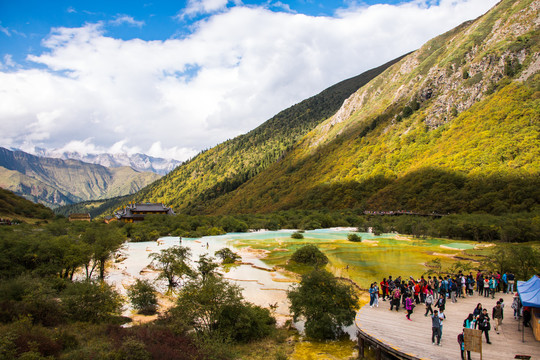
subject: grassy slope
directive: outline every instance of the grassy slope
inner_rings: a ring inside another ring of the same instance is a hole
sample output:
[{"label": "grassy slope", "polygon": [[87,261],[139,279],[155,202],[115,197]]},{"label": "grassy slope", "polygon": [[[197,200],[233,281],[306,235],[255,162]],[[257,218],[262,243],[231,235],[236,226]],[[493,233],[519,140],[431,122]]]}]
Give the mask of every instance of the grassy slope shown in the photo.
[{"label": "grassy slope", "polygon": [[50,219],[54,217],[53,211],[41,204],[36,204],[19,196],[16,195],[11,191],[0,188],[0,217],[11,219],[15,218],[20,219]]},{"label": "grassy slope", "polygon": [[[303,139],[298,147],[281,161],[234,192],[208,205],[215,213],[264,212],[290,208],[338,208],[355,207],[386,210],[400,209],[445,212],[482,211],[495,212],[532,210],[540,202],[539,187],[539,79],[532,77],[526,85],[508,80],[519,75],[519,67],[515,66],[518,53],[526,55],[520,62],[525,69],[539,51],[538,32],[532,24],[538,13],[529,7],[531,1],[504,1],[483,17],[464,25],[427,43],[424,47],[392,67],[353,96],[337,115],[321,124]],[[404,108],[417,101],[419,108],[403,120]],[[428,99],[424,96],[428,88],[434,95]],[[516,29],[525,34],[520,37],[511,33]]]}]

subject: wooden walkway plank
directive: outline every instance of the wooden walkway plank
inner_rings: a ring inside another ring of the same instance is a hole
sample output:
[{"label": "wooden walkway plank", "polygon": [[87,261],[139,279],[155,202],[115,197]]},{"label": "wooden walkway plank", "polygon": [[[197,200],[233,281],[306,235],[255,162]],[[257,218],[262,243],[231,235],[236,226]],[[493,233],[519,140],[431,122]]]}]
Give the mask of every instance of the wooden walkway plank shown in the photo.
[{"label": "wooden walkway plank", "polygon": [[[487,344],[483,336],[483,360],[514,359],[514,355],[521,354],[530,355],[532,360],[540,358],[540,342],[535,341],[531,328],[525,328],[525,342],[522,342],[522,332],[518,330],[518,321],[513,319],[513,310],[510,306],[512,302],[512,294],[497,293],[495,300],[474,294],[473,296],[459,299],[455,304],[447,299],[441,342],[441,346],[432,345],[431,338],[431,316],[424,317],[425,307],[422,303],[416,306],[410,321],[405,318],[406,312],[402,306],[398,312],[389,310],[390,306],[389,301],[379,300],[379,307],[371,308],[367,305],[359,310],[356,317],[356,326],[363,332],[385,344],[404,353],[421,359],[442,360],[451,360],[460,359],[460,348],[456,337],[461,332],[464,319],[472,313],[478,302],[488,309],[490,317],[497,300],[503,297],[505,305],[504,319],[498,335],[494,328],[494,320],[491,321],[491,329],[489,333],[491,344]],[[471,352],[471,359],[480,359],[480,354]]]}]

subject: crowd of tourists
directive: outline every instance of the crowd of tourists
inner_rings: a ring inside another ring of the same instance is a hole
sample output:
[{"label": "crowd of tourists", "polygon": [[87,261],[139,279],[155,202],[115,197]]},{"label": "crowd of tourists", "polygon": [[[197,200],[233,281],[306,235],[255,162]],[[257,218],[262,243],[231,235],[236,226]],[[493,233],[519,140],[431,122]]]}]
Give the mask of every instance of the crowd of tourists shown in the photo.
[{"label": "crowd of tourists", "polygon": [[[440,345],[447,301],[454,303],[467,296],[473,296],[476,290],[476,295],[494,299],[497,292],[508,293],[515,293],[515,276],[511,273],[485,273],[478,271],[475,276],[471,273],[466,275],[461,272],[453,276],[427,276],[427,280],[423,275],[420,279],[398,277],[393,280],[392,276],[385,278],[379,283],[375,282],[371,284],[369,289],[370,299],[369,307],[379,307],[379,298],[390,303],[389,310],[399,311],[400,307],[406,310],[406,319],[410,321],[415,307],[421,304],[425,307],[424,317],[431,316],[432,324],[432,345]],[[491,344],[489,333],[491,329],[491,321],[494,321],[494,330],[498,333],[504,317],[504,301],[501,297],[491,311],[491,316],[488,308],[484,307],[479,302],[463,323],[463,328],[468,328],[481,330],[485,337],[487,344]],[[523,316],[524,325],[528,326],[531,316],[528,307],[522,308],[519,297],[516,291],[511,306],[516,320]],[[465,359],[465,352],[470,360],[470,352],[465,350],[463,338],[463,332],[458,337],[458,342],[461,349],[462,359]]]}]

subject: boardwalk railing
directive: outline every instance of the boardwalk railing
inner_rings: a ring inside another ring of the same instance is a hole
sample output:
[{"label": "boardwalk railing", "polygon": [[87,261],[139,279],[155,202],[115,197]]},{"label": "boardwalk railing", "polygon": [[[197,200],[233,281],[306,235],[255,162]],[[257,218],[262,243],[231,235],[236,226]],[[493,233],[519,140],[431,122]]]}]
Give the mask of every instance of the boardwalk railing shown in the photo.
[{"label": "boardwalk railing", "polygon": [[421,358],[416,357],[416,356],[404,353],[398,350],[370,335],[358,328],[357,333],[359,353],[359,359],[364,359],[365,350],[366,346],[370,346],[375,352],[376,360],[392,360],[396,359],[401,360],[421,360]]},{"label": "boardwalk railing", "polygon": [[364,211],[364,215],[388,216],[410,215],[420,216],[424,216],[439,217],[447,216],[447,214],[442,214],[431,212],[433,213],[422,213],[411,211],[399,210],[397,211]]}]

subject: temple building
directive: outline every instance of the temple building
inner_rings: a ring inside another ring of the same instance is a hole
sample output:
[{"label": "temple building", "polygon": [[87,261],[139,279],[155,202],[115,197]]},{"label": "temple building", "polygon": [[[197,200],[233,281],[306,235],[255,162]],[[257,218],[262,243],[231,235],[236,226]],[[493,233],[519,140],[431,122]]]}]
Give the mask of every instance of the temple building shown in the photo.
[{"label": "temple building", "polygon": [[91,215],[88,213],[73,213],[68,216],[68,219],[70,222],[75,221],[86,221],[90,222],[91,220]]},{"label": "temple building", "polygon": [[174,211],[170,208],[161,203],[145,203],[139,204],[128,204],[124,209],[120,210],[115,213],[115,217],[120,220],[131,223],[144,220],[144,217],[147,215],[162,214],[160,215],[175,215]]}]

